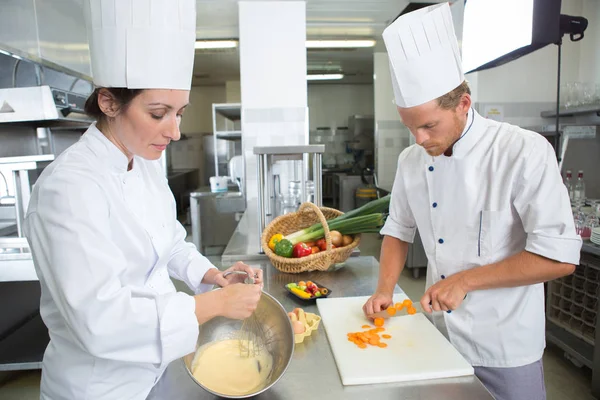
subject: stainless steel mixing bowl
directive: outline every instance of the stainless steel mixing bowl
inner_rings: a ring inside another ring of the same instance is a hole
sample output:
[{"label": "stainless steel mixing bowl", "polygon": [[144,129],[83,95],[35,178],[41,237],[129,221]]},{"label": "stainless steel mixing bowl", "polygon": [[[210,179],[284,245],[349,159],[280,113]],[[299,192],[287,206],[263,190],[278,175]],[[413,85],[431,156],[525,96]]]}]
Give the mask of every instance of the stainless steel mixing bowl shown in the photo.
[{"label": "stainless steel mixing bowl", "polygon": [[[244,395],[230,395],[214,392],[197,381],[192,374],[192,364],[195,353],[190,354],[183,358],[189,376],[198,386],[215,395],[227,398],[235,399],[252,397],[268,390],[284,375],[291,360],[294,349],[294,335],[292,326],[285,309],[276,299],[267,293],[263,292],[255,313],[256,318],[262,326],[265,333],[266,347],[273,358],[273,368],[265,386],[252,393]],[[222,317],[216,317],[200,326],[199,334],[196,349],[208,343],[228,339],[236,338],[242,326],[243,321],[230,319]],[[235,371],[229,371],[229,375],[235,378]]]}]

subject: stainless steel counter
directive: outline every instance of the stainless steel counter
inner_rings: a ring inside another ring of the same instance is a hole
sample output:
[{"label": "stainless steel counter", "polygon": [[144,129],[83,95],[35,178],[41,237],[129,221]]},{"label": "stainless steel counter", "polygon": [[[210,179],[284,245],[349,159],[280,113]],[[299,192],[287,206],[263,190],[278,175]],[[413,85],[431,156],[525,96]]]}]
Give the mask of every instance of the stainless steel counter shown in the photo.
[{"label": "stainless steel counter", "polygon": [[[292,361],[286,373],[276,385],[256,398],[261,399],[286,400],[314,398],[362,400],[369,399],[494,399],[475,376],[467,377],[388,384],[353,386],[343,386],[340,379],[337,368],[324,328],[320,327],[304,343],[296,345]],[[308,279],[316,281],[332,290],[331,297],[363,296],[372,294],[377,284],[379,266],[374,257],[357,257],[348,260],[345,266],[331,272],[318,272],[298,274],[288,274],[279,272],[267,262],[248,262],[251,266],[263,269],[265,277],[265,291],[274,296],[288,311],[299,306],[309,312],[318,313],[315,302],[305,302],[290,296],[283,286],[288,282]],[[194,383],[187,373],[182,360],[177,360],[170,365],[149,396],[150,400],[175,399],[217,399]],[[401,292],[400,288],[396,285],[396,291]]]},{"label": "stainless steel counter", "polygon": [[229,265],[239,261],[249,262],[252,261],[264,261],[268,260],[266,255],[260,253],[260,248],[259,243],[258,230],[257,206],[255,202],[248,202],[247,207],[224,251],[221,260],[224,265]]}]

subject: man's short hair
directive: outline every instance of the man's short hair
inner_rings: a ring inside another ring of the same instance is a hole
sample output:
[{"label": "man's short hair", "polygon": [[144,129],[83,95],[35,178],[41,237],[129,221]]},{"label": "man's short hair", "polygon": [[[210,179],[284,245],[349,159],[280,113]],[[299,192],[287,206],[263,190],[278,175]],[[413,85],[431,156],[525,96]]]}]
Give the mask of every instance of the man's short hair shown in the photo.
[{"label": "man's short hair", "polygon": [[456,108],[460,103],[462,95],[466,93],[470,95],[471,91],[467,82],[463,81],[460,85],[448,93],[437,98],[438,105],[443,109],[448,110],[452,110]]}]

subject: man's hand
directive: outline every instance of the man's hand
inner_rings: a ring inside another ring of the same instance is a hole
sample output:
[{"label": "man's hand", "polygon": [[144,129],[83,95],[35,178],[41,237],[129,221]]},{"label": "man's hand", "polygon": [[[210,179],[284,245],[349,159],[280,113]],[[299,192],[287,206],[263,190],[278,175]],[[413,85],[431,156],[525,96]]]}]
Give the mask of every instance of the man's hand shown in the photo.
[{"label": "man's hand", "polygon": [[386,309],[393,304],[393,299],[391,294],[377,292],[370,297],[363,307],[363,311],[366,317]]},{"label": "man's hand", "polygon": [[462,271],[439,281],[428,289],[425,293],[420,302],[423,309],[430,312],[435,311],[447,311],[457,309],[461,304],[467,293],[465,286],[464,275],[469,271]]}]

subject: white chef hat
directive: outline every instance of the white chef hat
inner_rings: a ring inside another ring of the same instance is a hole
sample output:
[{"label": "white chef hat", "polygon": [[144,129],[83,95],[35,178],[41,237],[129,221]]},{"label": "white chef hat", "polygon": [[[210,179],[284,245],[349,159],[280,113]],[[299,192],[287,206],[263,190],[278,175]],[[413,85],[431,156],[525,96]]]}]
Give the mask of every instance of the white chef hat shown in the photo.
[{"label": "white chef hat", "polygon": [[423,8],[401,16],[383,31],[383,37],[388,53],[396,105],[403,108],[413,107],[435,99],[451,91],[460,85],[464,80],[459,50],[452,19],[449,3],[444,3]]},{"label": "white chef hat", "polygon": [[86,0],[85,12],[90,50],[93,80],[98,87],[124,87],[132,89],[176,89],[189,90],[191,86],[194,56],[194,47],[196,36],[196,21],[195,0]]}]

